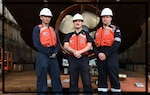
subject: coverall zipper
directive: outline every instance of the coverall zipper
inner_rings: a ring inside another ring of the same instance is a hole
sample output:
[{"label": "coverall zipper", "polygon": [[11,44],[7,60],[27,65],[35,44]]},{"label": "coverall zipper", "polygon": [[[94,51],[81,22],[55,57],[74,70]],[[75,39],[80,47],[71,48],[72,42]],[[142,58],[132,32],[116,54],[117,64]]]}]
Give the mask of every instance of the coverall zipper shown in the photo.
[{"label": "coverall zipper", "polygon": [[77,46],[76,44],[77,47],[76,48],[78,51],[78,35],[76,36],[76,40],[77,44],[76,42]]},{"label": "coverall zipper", "polygon": [[100,32],[100,45],[101,47],[102,39],[102,35],[103,29],[102,27],[102,32]]},{"label": "coverall zipper", "polygon": [[52,34],[50,30],[51,29],[49,29],[51,41],[52,43],[52,47],[53,45]]}]

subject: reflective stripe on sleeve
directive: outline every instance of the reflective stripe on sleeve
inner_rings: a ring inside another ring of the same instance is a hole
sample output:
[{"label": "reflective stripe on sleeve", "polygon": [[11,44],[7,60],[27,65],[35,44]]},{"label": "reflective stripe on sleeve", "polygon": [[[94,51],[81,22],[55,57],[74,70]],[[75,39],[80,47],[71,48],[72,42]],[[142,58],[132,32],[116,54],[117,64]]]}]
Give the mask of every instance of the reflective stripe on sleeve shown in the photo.
[{"label": "reflective stripe on sleeve", "polygon": [[98,88],[98,91],[107,92],[108,90],[108,88]]},{"label": "reflective stripe on sleeve", "polygon": [[121,38],[117,37],[116,36],[114,40],[120,42],[121,42]]},{"label": "reflective stripe on sleeve", "polygon": [[114,92],[121,92],[121,89],[119,89],[111,88],[111,91]]}]

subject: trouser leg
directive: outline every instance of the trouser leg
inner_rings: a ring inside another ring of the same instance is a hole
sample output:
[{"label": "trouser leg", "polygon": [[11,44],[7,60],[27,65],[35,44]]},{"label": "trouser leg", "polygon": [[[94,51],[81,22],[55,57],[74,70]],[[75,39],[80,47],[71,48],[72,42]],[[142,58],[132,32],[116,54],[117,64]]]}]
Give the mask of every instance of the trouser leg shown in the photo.
[{"label": "trouser leg", "polygon": [[45,55],[44,55],[40,53],[38,53],[36,63],[36,67],[37,81],[37,95],[47,95],[45,93],[47,90],[47,64],[48,60]]},{"label": "trouser leg", "polygon": [[70,57],[68,58],[69,64],[69,72],[70,78],[70,82],[69,95],[78,95],[79,89],[78,90],[78,85],[79,75],[77,67],[76,58],[72,57]]},{"label": "trouser leg", "polygon": [[99,59],[97,63],[98,69],[98,91],[99,95],[108,95],[108,90],[107,77],[107,70],[105,61],[101,61]]},{"label": "trouser leg", "polygon": [[83,85],[83,89],[84,95],[92,95],[92,89],[90,77],[89,68],[89,58],[86,56],[81,57],[78,61],[79,71],[79,72],[81,76]]},{"label": "trouser leg", "polygon": [[49,59],[48,68],[49,66],[48,71],[48,72],[50,76],[52,84],[52,91],[54,92],[53,95],[63,95],[62,92],[63,94],[62,87],[62,86],[60,78],[60,70],[58,61],[55,57],[55,59]]},{"label": "trouser leg", "polygon": [[107,61],[108,61],[107,64],[108,62],[107,66],[108,64],[107,68],[108,66],[108,72],[110,80],[111,85],[111,89],[112,95],[120,95],[121,93],[120,85],[119,78],[119,63],[117,59],[117,54],[114,54],[110,56]]}]

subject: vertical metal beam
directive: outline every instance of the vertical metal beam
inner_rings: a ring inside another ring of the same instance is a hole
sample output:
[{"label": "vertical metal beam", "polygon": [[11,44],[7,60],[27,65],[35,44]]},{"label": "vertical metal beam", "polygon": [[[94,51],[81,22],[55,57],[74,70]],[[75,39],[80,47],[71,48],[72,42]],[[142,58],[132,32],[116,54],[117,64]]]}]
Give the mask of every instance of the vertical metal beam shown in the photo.
[{"label": "vertical metal beam", "polygon": [[[5,18],[4,13],[5,9],[4,11],[5,6],[4,8],[4,3],[2,3],[2,42],[3,54],[4,56],[4,49],[5,51],[4,47],[5,49],[4,45],[5,47],[4,41],[5,43],[4,38],[4,24]],[[2,92],[5,92],[5,86],[4,88],[5,84],[4,79],[5,79],[4,72],[4,64],[3,66],[2,69],[3,67],[2,72],[2,77],[3,75],[2,80],[2,88],[3,86]],[[4,58],[3,56],[2,63],[3,65],[4,63]]]}]

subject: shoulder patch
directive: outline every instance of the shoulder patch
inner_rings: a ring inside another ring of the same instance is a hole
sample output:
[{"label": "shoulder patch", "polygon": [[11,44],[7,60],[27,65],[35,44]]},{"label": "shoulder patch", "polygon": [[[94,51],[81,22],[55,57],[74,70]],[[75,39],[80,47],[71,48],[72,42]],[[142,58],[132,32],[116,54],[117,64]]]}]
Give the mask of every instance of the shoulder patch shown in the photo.
[{"label": "shoulder patch", "polygon": [[120,32],[119,28],[118,30],[117,28],[116,32]]}]

